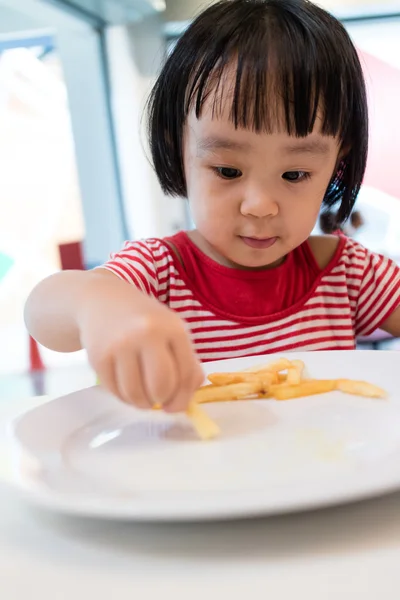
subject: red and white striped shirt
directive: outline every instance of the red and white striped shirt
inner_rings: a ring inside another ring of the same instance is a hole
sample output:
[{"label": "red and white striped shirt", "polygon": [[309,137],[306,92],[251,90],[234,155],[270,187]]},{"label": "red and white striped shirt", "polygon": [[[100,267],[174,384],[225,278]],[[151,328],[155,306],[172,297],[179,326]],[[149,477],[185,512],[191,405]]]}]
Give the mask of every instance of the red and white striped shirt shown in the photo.
[{"label": "red and white striped shirt", "polygon": [[274,269],[259,271],[238,270],[219,265],[200,251],[184,232],[170,238],[129,242],[103,266],[118,276],[171,308],[186,322],[195,349],[201,361],[206,361],[298,350],[304,351],[354,349],[356,336],[372,334],[400,305],[400,270],[392,260],[370,252],[353,240],[342,237],[334,257],[324,270],[319,269],[308,242],[293,251],[282,265]]}]

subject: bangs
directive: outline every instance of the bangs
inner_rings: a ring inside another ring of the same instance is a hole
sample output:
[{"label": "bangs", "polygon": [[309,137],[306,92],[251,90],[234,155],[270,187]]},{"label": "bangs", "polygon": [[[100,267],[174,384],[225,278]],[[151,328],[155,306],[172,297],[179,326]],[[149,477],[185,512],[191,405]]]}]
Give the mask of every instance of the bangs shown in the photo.
[{"label": "bangs", "polygon": [[324,197],[324,208],[338,207],[338,222],[346,220],[350,214],[361,186],[366,166],[368,146],[368,108],[364,77],[356,49],[342,24],[326,11],[307,0],[222,0],[212,5],[197,17],[179,40],[167,61],[152,91],[148,104],[150,144],[154,166],[163,190],[168,194],[187,197],[183,157],[184,130],[189,114],[194,111],[198,119],[209,109],[214,118],[228,115],[235,127],[262,133],[284,132],[291,136],[305,137],[318,128],[320,134],[337,138],[341,147],[340,162]]},{"label": "bangs", "polygon": [[276,19],[272,7],[267,18],[263,6],[263,20],[254,15],[224,39],[224,44],[219,40],[209,40],[207,51],[194,66],[192,79],[186,99],[184,110],[186,117],[193,108],[198,119],[207,105],[211,109],[212,117],[217,119],[228,110],[229,116],[236,128],[250,129],[258,133],[284,132],[291,136],[304,137],[312,133],[318,120],[318,128],[323,135],[337,137],[343,142],[346,138],[347,118],[353,109],[351,93],[351,74],[339,69],[332,55],[335,49],[321,43],[321,31],[318,40],[311,30],[306,30],[296,18]]}]

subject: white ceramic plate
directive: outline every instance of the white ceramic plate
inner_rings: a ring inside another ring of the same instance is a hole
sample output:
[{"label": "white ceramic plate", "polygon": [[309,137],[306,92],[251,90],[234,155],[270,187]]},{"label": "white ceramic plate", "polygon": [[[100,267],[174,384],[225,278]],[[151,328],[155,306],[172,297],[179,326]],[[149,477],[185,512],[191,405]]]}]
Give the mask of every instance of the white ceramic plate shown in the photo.
[{"label": "white ceramic plate", "polygon": [[[389,394],[389,400],[372,400],[334,393],[286,402],[267,401],[235,402],[207,406],[207,411],[221,426],[222,436],[211,442],[199,442],[185,418],[140,412],[125,406],[100,388],[89,388],[52,401],[25,414],[12,424],[11,435],[14,460],[14,482],[34,501],[47,507],[69,513],[115,519],[174,521],[220,519],[275,514],[337,504],[382,494],[400,487],[400,353],[354,352],[293,353],[290,358],[303,358],[311,376],[319,378],[348,378],[365,379],[386,388]],[[206,372],[239,370],[275,357],[268,356],[206,364]]]}]

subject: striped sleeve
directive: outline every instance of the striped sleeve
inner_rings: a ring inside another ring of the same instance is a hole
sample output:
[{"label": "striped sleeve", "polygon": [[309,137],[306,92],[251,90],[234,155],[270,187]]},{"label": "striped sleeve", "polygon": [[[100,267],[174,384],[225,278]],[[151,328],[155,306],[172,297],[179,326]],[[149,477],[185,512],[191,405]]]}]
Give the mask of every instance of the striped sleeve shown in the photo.
[{"label": "striped sleeve", "polygon": [[359,336],[366,336],[370,335],[383,324],[400,305],[400,270],[394,261],[380,255],[371,253],[365,249],[365,256],[363,273],[357,302],[356,321],[356,334]]},{"label": "striped sleeve", "polygon": [[156,261],[150,248],[148,242],[126,242],[123,248],[119,252],[111,254],[110,259],[102,267],[112,272],[125,281],[135,286],[144,293],[157,299],[158,295],[158,282]]}]

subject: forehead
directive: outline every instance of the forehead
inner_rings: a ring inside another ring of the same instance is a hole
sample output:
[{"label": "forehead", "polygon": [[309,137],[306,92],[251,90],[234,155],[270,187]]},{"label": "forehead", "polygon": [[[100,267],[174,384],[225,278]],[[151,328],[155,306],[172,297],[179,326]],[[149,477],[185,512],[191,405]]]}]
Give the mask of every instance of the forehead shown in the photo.
[{"label": "forehead", "polygon": [[199,157],[222,152],[248,153],[264,151],[268,148],[280,155],[295,156],[300,154],[312,156],[326,156],[339,151],[340,141],[337,137],[324,135],[321,129],[321,120],[317,118],[314,129],[309,135],[301,137],[290,135],[280,127],[271,132],[256,132],[251,129],[235,126],[226,110],[217,115],[213,114],[212,110],[205,109],[198,119],[193,109],[188,116],[185,131],[185,138],[192,152],[196,153]]}]

